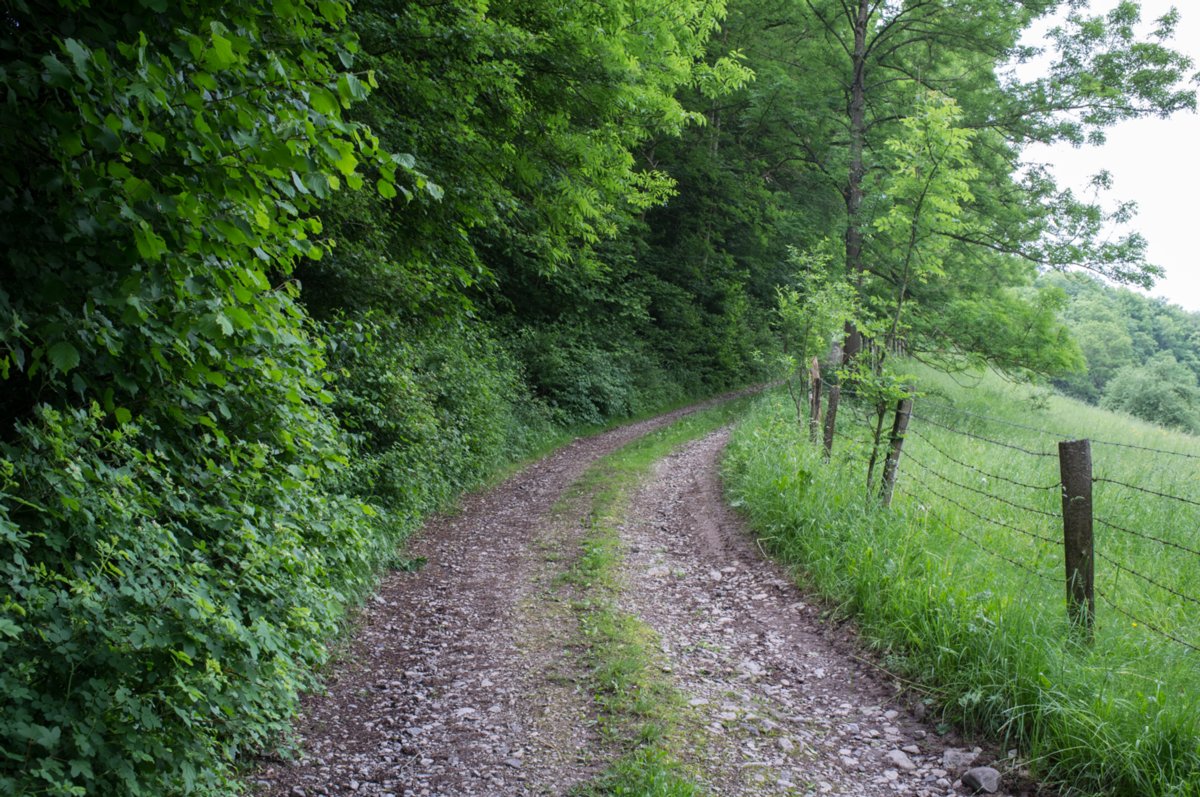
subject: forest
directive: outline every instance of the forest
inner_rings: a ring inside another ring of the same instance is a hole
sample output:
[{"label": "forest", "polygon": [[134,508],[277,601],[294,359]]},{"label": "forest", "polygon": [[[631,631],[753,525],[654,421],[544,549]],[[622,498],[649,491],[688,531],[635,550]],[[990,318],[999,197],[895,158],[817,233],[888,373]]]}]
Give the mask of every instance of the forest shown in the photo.
[{"label": "forest", "polygon": [[1055,274],[1042,278],[1061,289],[1068,298],[1062,313],[1081,349],[1086,368],[1057,378],[1056,385],[1067,395],[1192,434],[1200,430],[1200,361],[1200,315],[1159,299],[1152,299],[1129,289],[1117,288],[1083,276]]},{"label": "forest", "polygon": [[[267,0],[99,3],[11,0],[0,11],[0,232],[0,546],[0,793],[24,795],[229,794],[246,759],[276,744],[330,652],[347,610],[368,594],[381,569],[411,567],[402,544],[424,518],[465,491],[583,431],[794,371],[838,342],[843,367],[828,372],[888,399],[907,389],[901,362],[908,358],[945,371],[987,367],[1018,379],[1051,380],[1068,394],[1185,430],[1200,429],[1200,320],[1115,285],[1148,287],[1159,273],[1123,206],[1079,197],[1021,154],[1030,142],[1098,142],[1117,120],[1195,109],[1194,64],[1170,45],[1177,14],[1150,21],[1131,0],[1098,13],[1073,0],[601,0],[563,5],[542,0]],[[1040,53],[1021,37],[1036,21],[1053,18],[1046,74],[1023,79],[1017,67]]]}]

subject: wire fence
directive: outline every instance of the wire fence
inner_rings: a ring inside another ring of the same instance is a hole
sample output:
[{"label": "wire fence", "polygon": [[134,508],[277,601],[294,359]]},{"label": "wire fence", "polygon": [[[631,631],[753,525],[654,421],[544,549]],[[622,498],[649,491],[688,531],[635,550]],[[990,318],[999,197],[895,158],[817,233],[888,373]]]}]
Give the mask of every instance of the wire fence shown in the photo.
[{"label": "wire fence", "polygon": [[[1072,592],[1072,572],[1068,505],[1076,508],[1083,495],[1071,495],[1064,484],[1063,445],[1049,451],[1047,442],[1088,441],[1086,509],[1089,626],[1096,596],[1115,614],[1148,633],[1197,652],[1200,648],[1172,625],[1187,628],[1199,618],[1200,598],[1189,587],[1200,582],[1200,539],[1193,543],[1185,532],[1188,527],[1200,538],[1200,500],[1179,493],[1186,492],[1111,474],[1091,475],[1090,444],[1198,461],[1198,454],[1093,438],[999,418],[938,401],[921,399],[922,411],[911,415],[896,488],[937,524],[990,556],[1040,581],[1063,585],[1063,577],[1038,568],[1037,562],[1067,562],[1067,594]],[[853,433],[838,432],[862,447],[888,446],[883,416],[876,407],[847,401]],[[1139,522],[1113,519],[1146,502],[1159,502],[1174,508],[1159,509],[1159,514],[1195,516],[1190,528],[1187,521],[1170,528],[1140,528]],[[1166,554],[1182,558],[1182,566],[1165,575],[1155,568]],[[1031,478],[1029,472],[1045,472],[1055,460],[1061,465],[1057,477]],[[999,532],[981,535],[970,530],[979,523]],[[1180,611],[1190,612],[1191,623],[1173,622]],[[1092,538],[1092,522],[1104,532],[1099,540]],[[1005,543],[1002,535],[1010,533],[1021,545]],[[1092,592],[1093,566],[1099,577]],[[1102,463],[1120,465],[1120,458]],[[1061,525],[1061,538],[1053,531]],[[1093,503],[1101,513],[1092,514]]]}]

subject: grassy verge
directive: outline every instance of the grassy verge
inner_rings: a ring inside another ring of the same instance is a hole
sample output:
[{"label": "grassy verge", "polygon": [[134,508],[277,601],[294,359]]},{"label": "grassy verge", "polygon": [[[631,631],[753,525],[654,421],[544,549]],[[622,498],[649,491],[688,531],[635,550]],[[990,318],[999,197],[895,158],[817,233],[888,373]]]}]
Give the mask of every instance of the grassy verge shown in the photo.
[{"label": "grassy verge", "polygon": [[738,400],[690,415],[673,424],[630,443],[596,463],[564,499],[564,506],[588,495],[588,530],[584,538],[582,555],[563,577],[577,589],[576,611],[600,728],[607,741],[620,751],[616,759],[599,778],[575,792],[581,796],[626,795],[641,797],[693,797],[705,793],[677,755],[682,736],[682,702],[658,659],[658,644],[654,631],[618,606],[622,553],[618,529],[635,488],[655,462],[680,445],[727,424],[743,411],[748,400]]},{"label": "grassy verge", "polygon": [[[924,373],[894,506],[886,511],[866,495],[863,449],[843,437],[830,463],[810,446],[789,402],[768,396],[751,411],[731,442],[724,469],[731,496],[776,556],[803,569],[815,587],[856,619],[889,668],[923,685],[948,719],[1021,748],[1039,776],[1063,787],[1066,793],[1157,796],[1200,795],[1200,672],[1194,652],[1156,631],[1193,641],[1199,615],[1182,599],[1128,573],[1135,570],[1181,594],[1200,595],[1200,563],[1178,550],[1098,526],[1096,581],[1112,605],[1098,599],[1095,643],[1089,647],[1075,643],[1066,623],[1057,480],[1057,461],[1028,451],[1054,451],[1054,440],[1083,436],[1194,453],[1198,445],[1124,418],[989,378],[967,388]],[[1194,547],[1200,522],[1190,507],[1096,483],[1096,512],[1121,526]],[[1186,496],[1196,477],[1169,471],[1163,454],[1096,445],[1096,475]],[[845,432],[863,437],[863,423],[847,411]],[[1113,606],[1156,624],[1154,632]],[[1025,449],[1003,448],[982,437]]]}]

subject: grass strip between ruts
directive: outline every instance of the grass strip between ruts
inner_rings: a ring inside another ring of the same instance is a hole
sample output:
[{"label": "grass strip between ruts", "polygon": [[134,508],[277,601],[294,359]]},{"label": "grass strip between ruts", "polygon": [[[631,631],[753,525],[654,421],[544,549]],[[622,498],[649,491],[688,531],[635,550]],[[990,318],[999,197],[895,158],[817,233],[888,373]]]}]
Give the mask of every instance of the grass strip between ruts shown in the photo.
[{"label": "grass strip between ruts", "polygon": [[573,605],[579,621],[579,633],[601,733],[620,753],[598,778],[574,791],[579,796],[634,795],[638,797],[695,797],[706,792],[676,754],[682,737],[682,701],[658,659],[657,635],[648,625],[619,607],[623,555],[619,530],[633,492],[655,463],[679,446],[726,425],[744,411],[748,400],[740,399],[692,414],[634,441],[595,463],[564,497],[561,506],[584,507],[587,531],[582,542],[582,554],[562,578],[578,591]]}]

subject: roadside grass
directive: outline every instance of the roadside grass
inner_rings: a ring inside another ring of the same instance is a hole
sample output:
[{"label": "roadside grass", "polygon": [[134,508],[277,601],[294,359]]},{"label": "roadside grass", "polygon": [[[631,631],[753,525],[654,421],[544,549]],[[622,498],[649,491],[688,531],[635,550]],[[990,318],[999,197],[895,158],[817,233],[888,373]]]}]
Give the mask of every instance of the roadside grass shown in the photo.
[{"label": "roadside grass", "polygon": [[[842,436],[829,463],[809,441],[791,403],[777,393],[760,399],[734,434],[724,467],[729,494],[776,557],[801,568],[816,588],[855,619],[888,668],[920,684],[945,718],[1018,747],[1037,775],[1067,793],[1169,797],[1200,794],[1200,654],[1162,634],[1200,646],[1200,606],[1172,593],[1200,598],[1200,558],[1160,541],[1200,549],[1200,506],[1164,499],[1106,482],[1095,483],[1096,516],[1157,541],[1095,525],[1097,611],[1094,644],[1080,644],[1066,621],[1058,459],[998,446],[979,437],[1047,454],[1059,440],[1088,437],[1200,456],[1200,441],[991,376],[967,385],[916,367],[919,391],[892,510],[884,510],[865,490],[865,448]],[[1094,475],[1198,500],[1200,460],[1096,443],[1093,449]],[[843,412],[840,430],[853,437],[865,438],[863,417]]]},{"label": "roadside grass", "polygon": [[574,604],[600,730],[606,740],[619,751],[618,756],[596,780],[573,791],[580,797],[619,795],[631,797],[698,797],[706,792],[678,755],[684,735],[684,704],[659,660],[657,634],[638,618],[619,608],[623,554],[619,533],[633,491],[655,463],[679,446],[728,424],[745,411],[750,400],[740,399],[692,414],[636,440],[598,461],[560,501],[562,510],[586,500],[588,526],[581,555],[562,578],[578,590]]}]

